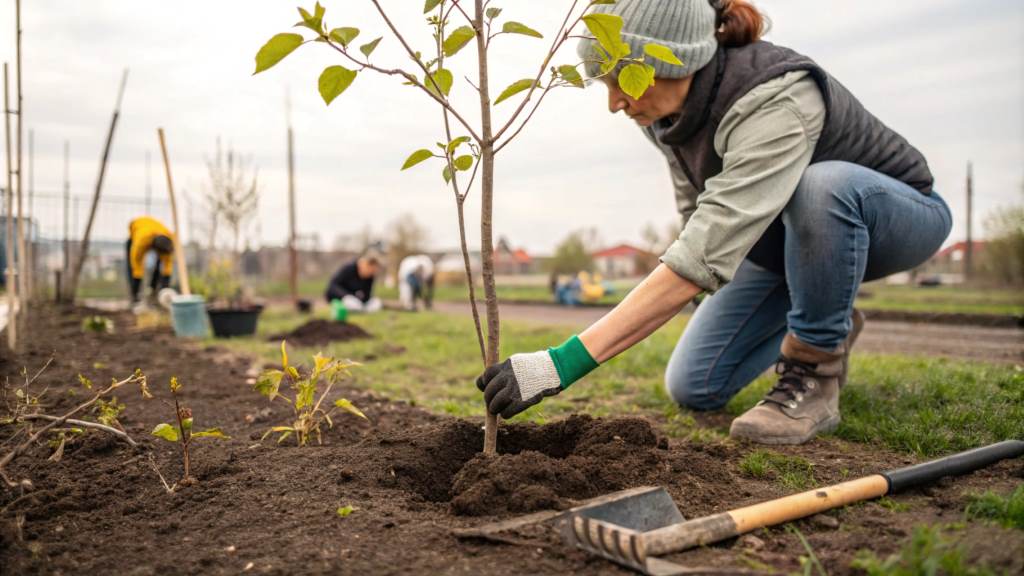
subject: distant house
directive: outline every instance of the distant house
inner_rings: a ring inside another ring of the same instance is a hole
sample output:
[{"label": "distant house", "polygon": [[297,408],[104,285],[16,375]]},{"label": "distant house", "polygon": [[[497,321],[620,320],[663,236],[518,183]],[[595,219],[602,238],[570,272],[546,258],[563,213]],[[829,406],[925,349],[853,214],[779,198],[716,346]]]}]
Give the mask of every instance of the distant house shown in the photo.
[{"label": "distant house", "polygon": [[[940,250],[918,269],[917,273],[936,274],[961,274],[964,270],[964,266],[968,245],[966,241],[959,241]],[[971,245],[972,251],[972,258],[975,268],[979,267],[984,255],[987,243],[983,241],[973,241]]]},{"label": "distant house", "polygon": [[591,256],[594,262],[595,270],[607,278],[613,278],[634,277],[644,275],[650,271],[652,264],[657,259],[651,253],[627,244],[621,244],[593,253]]},{"label": "distant house", "polygon": [[494,263],[496,275],[520,275],[535,273],[535,267],[533,259],[526,251],[521,248],[513,248],[506,238],[500,238],[494,253]]}]

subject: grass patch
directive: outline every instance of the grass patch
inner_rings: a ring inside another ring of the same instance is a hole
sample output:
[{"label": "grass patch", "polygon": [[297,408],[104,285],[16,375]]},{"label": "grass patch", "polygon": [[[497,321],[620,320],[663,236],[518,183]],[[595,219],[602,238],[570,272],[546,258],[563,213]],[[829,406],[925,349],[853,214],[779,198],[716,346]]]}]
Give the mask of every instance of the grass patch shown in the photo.
[{"label": "grass patch", "polygon": [[992,521],[1006,528],[1014,528],[1024,530],[1024,484],[1017,487],[1012,493],[1004,497],[991,491],[970,496],[971,501],[966,508],[965,513],[969,519],[983,519]]},{"label": "grass patch", "polygon": [[[840,404],[843,420],[835,435],[844,439],[862,443],[883,445],[895,450],[913,453],[924,458],[967,449],[1007,439],[1024,437],[1024,368],[931,358],[865,354],[852,356],[850,378],[843,390]],[[752,407],[769,389],[774,377],[762,376],[733,399],[726,409],[737,415]]]},{"label": "grass patch", "polygon": [[[842,402],[844,422],[836,433],[842,438],[929,456],[1010,438],[1024,437],[1024,370],[1003,366],[915,357],[855,355],[849,384],[844,388]],[[376,338],[323,346],[323,353],[364,362],[354,375],[354,385],[441,412],[459,416],[483,416],[483,405],[474,383],[482,368],[471,319],[434,312],[406,313],[389,311],[351,319]],[[722,432],[700,426],[688,411],[678,409],[664,389],[664,367],[686,323],[687,317],[678,317],[643,342],[610,361],[565,392],[527,410],[519,419],[544,421],[576,411],[596,415],[651,414],[667,422],[666,431],[672,436],[700,441],[721,439]],[[269,307],[260,318],[259,334],[254,338],[209,341],[244,352],[257,354],[274,363],[278,362],[278,344],[266,341],[267,336],[288,331],[309,320],[287,306]],[[574,331],[569,327],[522,322],[503,322],[501,355],[540,350],[560,343]],[[738,415],[758,402],[775,378],[766,374],[734,398],[726,410]],[[315,348],[304,350],[294,347],[296,359],[319,351]],[[327,318],[327,310],[323,306],[314,317]]]},{"label": "grass patch", "polygon": [[816,485],[813,473],[813,465],[807,460],[798,456],[788,456],[767,450],[759,449],[746,455],[738,465],[741,472],[750,477],[761,479],[770,479],[776,481],[783,486],[792,490],[806,490]]},{"label": "grass patch", "polygon": [[956,286],[923,287],[904,285],[888,285],[881,281],[864,285],[856,303],[859,308],[882,310],[896,310],[916,312],[959,313],[1009,315],[1024,315],[1024,294],[1020,290],[983,288]]},{"label": "grass patch", "polygon": [[883,496],[874,502],[881,507],[896,513],[908,511],[910,509],[910,505],[905,503],[900,502],[887,496]]},{"label": "grass patch", "polygon": [[879,558],[874,552],[862,550],[850,566],[864,571],[870,576],[916,576],[924,574],[943,574],[949,576],[980,576],[995,575],[993,571],[983,566],[973,566],[966,560],[963,548],[943,536],[941,526],[916,526],[910,540],[899,552],[884,559]]}]

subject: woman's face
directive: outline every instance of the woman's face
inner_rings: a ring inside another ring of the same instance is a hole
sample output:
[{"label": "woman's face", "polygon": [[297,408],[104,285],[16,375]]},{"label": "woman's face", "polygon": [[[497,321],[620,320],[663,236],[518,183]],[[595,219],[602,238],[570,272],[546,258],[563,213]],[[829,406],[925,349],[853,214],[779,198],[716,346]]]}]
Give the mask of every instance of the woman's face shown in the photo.
[{"label": "woman's face", "polygon": [[612,114],[622,111],[639,125],[646,127],[665,117],[679,112],[682,108],[690,87],[692,76],[679,79],[671,79],[659,78],[642,96],[639,100],[634,99],[622,91],[619,87],[616,79],[606,75],[602,79],[608,90],[608,104],[609,110]]}]

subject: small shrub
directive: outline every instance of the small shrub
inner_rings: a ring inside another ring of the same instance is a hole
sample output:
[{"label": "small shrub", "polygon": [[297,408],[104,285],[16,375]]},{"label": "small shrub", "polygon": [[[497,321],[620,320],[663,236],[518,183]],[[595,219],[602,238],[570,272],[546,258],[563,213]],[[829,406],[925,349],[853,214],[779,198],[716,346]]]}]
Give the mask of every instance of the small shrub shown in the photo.
[{"label": "small shrub", "polygon": [[170,442],[180,443],[183,457],[183,475],[181,480],[175,484],[175,487],[192,485],[197,481],[190,475],[190,446],[192,441],[197,438],[217,438],[224,439],[228,438],[219,427],[194,432],[192,410],[186,406],[181,405],[178,399],[178,393],[182,387],[175,376],[170,381],[170,388],[174,402],[174,407],[177,423],[177,427],[171,424],[165,423],[158,424],[151,434]]},{"label": "small shrub", "polygon": [[963,549],[943,537],[940,527],[921,526],[915,528],[910,540],[900,551],[882,560],[874,552],[862,550],[850,566],[864,571],[870,576],[915,576],[925,574],[942,574],[948,576],[987,576],[995,573],[985,567],[971,566],[965,558]]},{"label": "small shrub", "polygon": [[113,322],[110,318],[98,315],[94,315],[83,318],[81,326],[83,332],[90,332],[100,334],[112,334],[115,328]]},{"label": "small shrub", "polygon": [[971,496],[971,501],[965,511],[968,518],[975,519],[985,519],[993,521],[1006,528],[1014,528],[1024,530],[1024,484],[1017,487],[1012,493],[1004,497],[991,491]]},{"label": "small shrub", "polygon": [[[313,357],[314,369],[304,378],[295,366],[289,366],[285,340],[281,342],[282,370],[269,370],[261,374],[254,385],[255,390],[272,401],[279,398],[289,403],[294,410],[294,420],[290,426],[274,426],[263,435],[263,439],[273,433],[279,433],[278,444],[294,434],[299,446],[305,446],[314,434],[318,444],[322,443],[321,426],[333,427],[332,414],[339,409],[365,419],[365,415],[347,399],[337,399],[325,410],[323,403],[333,387],[345,377],[350,375],[349,368],[359,364],[349,361],[341,361],[318,354]],[[289,398],[280,392],[280,386],[286,376],[294,396]],[[321,383],[327,385],[322,393],[318,393],[318,388]]]},{"label": "small shrub", "polygon": [[813,465],[806,459],[796,456],[787,456],[763,449],[759,449],[747,455],[739,464],[740,471],[747,476],[760,479],[772,479],[777,481],[785,487],[795,490],[807,490],[816,484],[813,473]]}]

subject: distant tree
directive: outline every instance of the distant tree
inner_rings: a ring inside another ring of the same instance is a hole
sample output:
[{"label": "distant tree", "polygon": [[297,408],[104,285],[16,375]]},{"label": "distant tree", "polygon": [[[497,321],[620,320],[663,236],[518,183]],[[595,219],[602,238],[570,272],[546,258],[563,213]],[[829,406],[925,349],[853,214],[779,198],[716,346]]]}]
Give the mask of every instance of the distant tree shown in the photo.
[{"label": "distant tree", "polygon": [[1024,203],[1007,208],[1001,208],[989,214],[985,221],[985,228],[987,239],[984,252],[983,263],[985,271],[992,279],[1001,283],[1018,286],[1024,285]]},{"label": "distant tree", "polygon": [[591,253],[594,246],[593,242],[596,238],[596,233],[592,230],[581,230],[570,233],[557,247],[554,254],[548,263],[550,275],[569,274],[575,274],[581,271],[591,271],[595,267]]},{"label": "distant tree", "polygon": [[209,181],[209,187],[204,190],[204,198],[211,212],[211,238],[214,243],[219,222],[223,222],[230,232],[232,252],[237,256],[240,252],[242,234],[257,215],[259,194],[257,171],[251,164],[251,160],[240,157],[230,147],[225,155],[218,138],[216,156],[206,159]]},{"label": "distant tree", "polygon": [[417,221],[414,215],[409,212],[400,216],[389,225],[386,238],[389,276],[397,282],[398,266],[402,259],[410,255],[423,253],[427,248],[430,238],[430,233],[428,229]]}]

